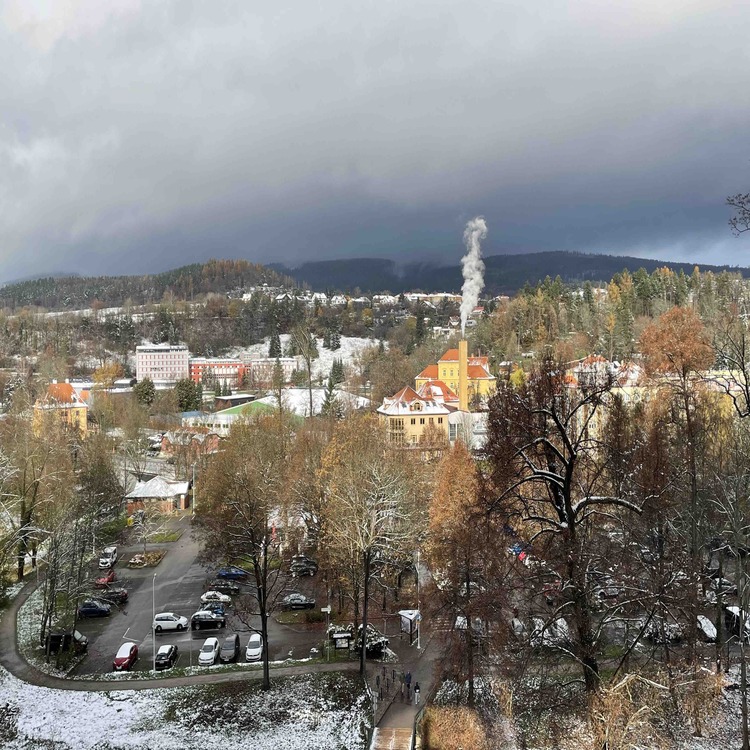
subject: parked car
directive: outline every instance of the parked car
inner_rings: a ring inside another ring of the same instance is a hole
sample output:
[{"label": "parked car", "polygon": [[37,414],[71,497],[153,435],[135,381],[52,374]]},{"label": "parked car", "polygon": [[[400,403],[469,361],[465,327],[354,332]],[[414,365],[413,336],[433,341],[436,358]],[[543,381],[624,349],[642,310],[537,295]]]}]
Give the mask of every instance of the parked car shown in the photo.
[{"label": "parked car", "polygon": [[98,565],[100,569],[105,569],[113,567],[118,557],[116,546],[109,546],[104,548],[100,556]]},{"label": "parked car", "polygon": [[234,595],[239,594],[241,590],[239,585],[229,580],[218,579],[211,582],[211,589],[225,594]]},{"label": "parked car", "polygon": [[173,613],[159,613],[155,615],[152,627],[157,633],[168,630],[173,630],[182,631],[186,629],[189,621],[186,617]]},{"label": "parked car", "polygon": [[77,630],[70,632],[57,632],[49,633],[46,640],[46,648],[50,654],[56,653],[61,650],[64,651],[71,650],[76,654],[86,653],[88,645],[88,638]]},{"label": "parked car", "polygon": [[677,621],[656,615],[647,624],[643,632],[644,637],[651,642],[658,645],[682,642],[684,635],[682,627]]},{"label": "parked car", "polygon": [[263,645],[262,636],[257,633],[252,633],[249,638],[246,649],[245,657],[247,662],[254,661],[259,661],[262,657],[262,651]]},{"label": "parked car", "polygon": [[697,615],[697,627],[699,639],[707,643],[712,643],[716,642],[717,636],[717,631],[715,626],[708,617],[701,615]]},{"label": "parked car", "polygon": [[227,580],[247,580],[250,574],[246,571],[236,566],[227,566],[219,569],[216,577]]},{"label": "parked car", "polygon": [[564,618],[560,618],[547,622],[543,618],[533,617],[531,618],[532,629],[529,637],[531,646],[535,648],[545,647],[550,648],[568,645],[570,641],[570,632],[568,623]]},{"label": "parked car", "polygon": [[[733,606],[724,606],[724,618],[726,629],[735,636],[739,637],[741,633],[741,629],[744,629],[744,638],[745,642],[750,641],[750,613],[742,611],[739,607]],[[744,628],[741,627],[744,620]]]},{"label": "parked car", "polygon": [[201,595],[200,599],[203,604],[210,602],[219,602],[225,604],[229,604],[232,600],[230,596],[222,593],[218,591],[212,590],[213,591],[208,591]]},{"label": "parked car", "polygon": [[198,660],[199,666],[211,666],[216,662],[220,649],[218,638],[211,637],[206,639],[200,650]]},{"label": "parked car", "polygon": [[158,650],[155,659],[155,669],[158,671],[170,669],[175,665],[178,657],[178,647],[175,645],[161,645]]},{"label": "parked car", "polygon": [[121,645],[114,659],[113,666],[113,671],[128,671],[133,667],[138,658],[138,644],[131,642],[126,642]]},{"label": "parked car", "polygon": [[235,633],[227,636],[222,643],[219,655],[219,662],[226,663],[235,662],[239,656],[240,650],[240,639],[239,635]]},{"label": "parked car", "polygon": [[224,604],[219,602],[208,602],[201,606],[201,610],[206,611],[210,611],[222,616],[226,614],[226,608]]},{"label": "parked car", "polygon": [[720,588],[723,595],[735,596],[737,593],[737,586],[731,581],[725,578],[718,577],[711,579],[710,589],[717,594]]},{"label": "parked car", "polygon": [[303,594],[296,592],[294,592],[285,597],[282,601],[282,607],[284,610],[305,609],[312,609],[315,605],[315,600],[308,597]]},{"label": "parked car", "polygon": [[99,588],[105,588],[115,581],[116,575],[114,569],[110,568],[104,575],[100,577],[95,580],[95,586]]},{"label": "parked car", "polygon": [[119,605],[124,604],[128,599],[128,592],[126,589],[119,587],[109,587],[97,594],[100,599],[109,603]]},{"label": "parked car", "polygon": [[293,557],[290,566],[290,571],[293,576],[312,576],[316,574],[318,569],[318,565],[316,561],[303,555],[298,555]]},{"label": "parked car", "polygon": [[222,628],[226,626],[226,617],[207,610],[201,610],[194,613],[191,617],[190,623],[193,630],[207,628]]},{"label": "parked car", "polygon": [[111,605],[95,600],[86,600],[79,605],[78,610],[78,618],[97,617],[103,617],[111,615]]}]

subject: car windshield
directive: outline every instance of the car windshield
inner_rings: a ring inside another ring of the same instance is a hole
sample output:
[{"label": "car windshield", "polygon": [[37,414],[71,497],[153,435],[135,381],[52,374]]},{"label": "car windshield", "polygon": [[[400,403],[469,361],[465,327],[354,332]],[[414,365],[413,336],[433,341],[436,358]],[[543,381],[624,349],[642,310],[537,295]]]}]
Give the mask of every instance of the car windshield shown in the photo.
[{"label": "car windshield", "polygon": [[214,648],[213,644],[204,644],[204,645],[201,649],[202,652],[207,653],[211,652],[215,649]]},{"label": "car windshield", "polygon": [[261,640],[260,636],[259,635],[255,635],[250,637],[248,644],[249,649],[250,648],[255,648],[260,646]]}]

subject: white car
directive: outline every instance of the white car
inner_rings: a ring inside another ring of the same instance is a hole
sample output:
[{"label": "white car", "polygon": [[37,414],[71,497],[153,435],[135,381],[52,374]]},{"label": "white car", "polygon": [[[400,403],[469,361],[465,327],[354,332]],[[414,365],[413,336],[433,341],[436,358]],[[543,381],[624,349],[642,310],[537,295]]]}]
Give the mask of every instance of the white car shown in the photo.
[{"label": "white car", "polygon": [[219,639],[211,637],[206,639],[199,653],[198,662],[199,666],[211,666],[216,662],[220,649]]},{"label": "white car", "polygon": [[118,557],[116,546],[107,546],[102,552],[99,559],[98,567],[101,569],[111,568],[115,563]]},{"label": "white car", "polygon": [[262,636],[259,634],[255,633],[250,636],[246,649],[246,661],[257,661],[261,659],[262,655],[262,649],[263,645]]},{"label": "white car", "polygon": [[204,593],[201,597],[201,603],[205,604],[211,602],[217,602],[225,604],[229,604],[232,600],[230,596],[214,590],[212,590]]},{"label": "white car", "polygon": [[172,630],[182,631],[187,629],[189,622],[188,618],[174,613],[160,613],[155,615],[152,626],[155,632],[159,633],[163,631]]}]

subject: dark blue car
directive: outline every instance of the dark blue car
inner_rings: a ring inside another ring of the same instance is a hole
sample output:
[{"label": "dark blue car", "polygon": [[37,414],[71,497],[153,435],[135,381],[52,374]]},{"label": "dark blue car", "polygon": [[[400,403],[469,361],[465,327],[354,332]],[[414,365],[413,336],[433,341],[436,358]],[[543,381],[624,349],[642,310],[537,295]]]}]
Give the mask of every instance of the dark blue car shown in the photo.
[{"label": "dark blue car", "polygon": [[227,580],[246,580],[249,576],[248,572],[236,566],[228,566],[219,569],[216,577]]},{"label": "dark blue car", "polygon": [[95,617],[100,617],[109,616],[111,612],[111,608],[110,605],[94,600],[86,600],[79,605],[78,612],[78,618]]}]

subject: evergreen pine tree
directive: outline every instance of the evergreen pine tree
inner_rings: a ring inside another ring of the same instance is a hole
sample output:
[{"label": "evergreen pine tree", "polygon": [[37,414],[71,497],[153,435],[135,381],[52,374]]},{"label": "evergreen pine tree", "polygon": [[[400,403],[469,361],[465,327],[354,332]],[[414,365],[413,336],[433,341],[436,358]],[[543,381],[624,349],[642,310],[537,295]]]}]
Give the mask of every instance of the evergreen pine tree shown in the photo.
[{"label": "evergreen pine tree", "polygon": [[331,375],[328,380],[326,387],[324,401],[321,410],[321,414],[326,417],[337,419],[343,418],[343,414],[335,392],[335,384],[333,376]]},{"label": "evergreen pine tree", "polygon": [[421,343],[424,339],[426,331],[425,328],[424,315],[424,311],[421,304],[418,304],[416,311],[416,318],[415,339],[417,344]]},{"label": "evergreen pine tree", "polygon": [[277,329],[271,335],[269,343],[269,351],[268,356],[271,358],[278,358],[282,356],[282,351],[280,337]]},{"label": "evergreen pine tree", "polygon": [[345,378],[343,362],[341,359],[335,359],[333,362],[330,376],[330,380],[332,380],[335,385],[343,382]]},{"label": "evergreen pine tree", "polygon": [[330,348],[333,352],[341,348],[341,336],[339,331],[336,328],[331,335],[331,339]]}]

